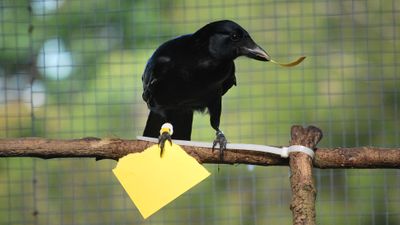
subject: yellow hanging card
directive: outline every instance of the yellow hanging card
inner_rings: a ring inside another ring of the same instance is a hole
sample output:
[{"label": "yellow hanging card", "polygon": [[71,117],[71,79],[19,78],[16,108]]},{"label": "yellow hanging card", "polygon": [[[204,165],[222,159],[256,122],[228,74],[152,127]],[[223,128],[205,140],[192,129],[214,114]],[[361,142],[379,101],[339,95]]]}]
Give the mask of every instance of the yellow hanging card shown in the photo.
[{"label": "yellow hanging card", "polygon": [[162,157],[160,157],[160,149],[157,144],[152,146],[140,153],[133,153],[121,158],[113,172],[142,215],[145,219],[182,194],[209,176],[210,174],[207,170],[192,157],[187,154],[180,146],[166,142]]}]

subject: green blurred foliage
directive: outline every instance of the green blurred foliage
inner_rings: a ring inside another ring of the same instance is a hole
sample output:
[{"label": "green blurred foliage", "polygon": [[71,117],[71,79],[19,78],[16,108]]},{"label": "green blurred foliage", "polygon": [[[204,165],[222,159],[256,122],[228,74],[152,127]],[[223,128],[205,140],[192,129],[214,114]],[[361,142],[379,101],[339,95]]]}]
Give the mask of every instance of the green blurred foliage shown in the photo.
[{"label": "green blurred foliage", "polygon": [[[236,61],[238,85],[224,97],[222,128],[231,142],[240,142],[277,145],[286,145],[289,138],[289,127],[294,124],[315,124],[324,131],[323,146],[399,146],[399,77],[397,57],[399,50],[399,31],[398,26],[400,5],[395,1],[245,1],[144,1],[70,0],[60,1],[58,9],[51,11],[37,11],[29,1],[4,0],[0,3],[0,101],[0,127],[0,137],[38,136],[52,138],[78,138],[86,136],[133,138],[141,133],[148,110],[141,99],[141,75],[147,60],[159,44],[175,36],[192,32],[210,21],[225,19],[235,20],[249,31],[255,41],[270,53],[275,60],[286,62],[305,54],[308,58],[299,66],[289,69],[242,58]],[[89,160],[65,160],[1,159],[0,164],[0,223],[74,224],[113,223],[163,224],[169,221],[185,224],[290,224],[290,194],[287,168],[269,168],[257,167],[249,172],[245,166],[221,166],[220,172],[210,165],[215,177],[207,180],[146,221],[141,220],[130,201],[111,173],[114,162],[96,162]],[[317,214],[319,224],[399,224],[400,218],[396,211],[399,207],[399,174],[392,170],[315,170],[318,191]],[[54,79],[42,73],[36,64],[39,52],[45,41],[59,37],[72,55],[74,67],[70,76],[64,79]],[[46,100],[43,106],[34,106],[22,98],[19,87],[15,90],[3,84],[19,74],[28,74],[30,81],[38,80],[44,83]],[[196,114],[193,135],[194,140],[211,141],[214,135],[206,115]],[[17,91],[19,97],[11,100],[1,96],[14,92],[8,91]]]}]

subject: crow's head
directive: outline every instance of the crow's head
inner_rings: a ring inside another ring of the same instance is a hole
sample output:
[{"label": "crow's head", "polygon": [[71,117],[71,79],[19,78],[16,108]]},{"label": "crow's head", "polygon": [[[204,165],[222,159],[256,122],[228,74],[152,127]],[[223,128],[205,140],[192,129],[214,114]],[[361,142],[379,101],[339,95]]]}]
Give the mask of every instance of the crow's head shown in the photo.
[{"label": "crow's head", "polygon": [[240,56],[246,56],[257,60],[266,61],[270,61],[270,56],[260,47],[254,42],[246,30],[236,23],[232,21],[226,20],[221,20],[223,21],[218,21],[208,24],[196,32],[194,36],[197,40],[207,43],[208,50],[210,54],[214,57],[218,59],[234,59]]}]

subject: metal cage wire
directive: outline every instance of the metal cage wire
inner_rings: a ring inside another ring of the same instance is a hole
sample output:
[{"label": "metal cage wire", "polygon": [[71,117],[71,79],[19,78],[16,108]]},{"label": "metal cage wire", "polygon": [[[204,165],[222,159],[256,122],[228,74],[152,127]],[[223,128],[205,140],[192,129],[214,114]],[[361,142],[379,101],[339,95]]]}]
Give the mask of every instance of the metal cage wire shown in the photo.
[{"label": "metal cage wire", "polygon": [[[209,22],[221,19],[231,19],[242,25],[267,52],[279,61],[289,61],[302,55],[308,56],[302,65],[289,69],[284,69],[272,64],[256,62],[243,58],[236,60],[238,86],[230,90],[223,99],[222,128],[231,142],[277,145],[287,145],[290,126],[294,124],[313,124],[323,129],[324,137],[319,146],[342,147],[370,145],[387,147],[399,146],[399,77],[397,57],[399,53],[399,3],[393,0],[385,1],[189,1],[176,0],[172,1],[41,0],[13,1],[0,1],[0,138],[35,136],[54,138],[78,138],[92,136],[130,138],[141,135],[148,112],[141,98],[141,75],[147,60],[158,45],[173,37],[192,32]],[[71,159],[40,160],[31,158],[0,159],[0,224],[291,224],[289,173],[286,167],[232,166],[207,166],[213,175],[147,220],[143,220],[111,172],[116,162],[107,160]],[[400,172],[396,170],[326,170],[314,169],[317,192],[317,223],[322,224],[400,224]],[[195,117],[192,140],[213,141],[214,132],[209,125],[209,116],[198,113]]]}]

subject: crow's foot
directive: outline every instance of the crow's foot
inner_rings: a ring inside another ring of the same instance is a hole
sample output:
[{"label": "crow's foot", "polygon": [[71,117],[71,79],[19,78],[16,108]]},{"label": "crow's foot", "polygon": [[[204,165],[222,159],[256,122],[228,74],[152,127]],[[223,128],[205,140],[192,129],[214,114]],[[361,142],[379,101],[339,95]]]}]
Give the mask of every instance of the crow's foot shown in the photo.
[{"label": "crow's foot", "polygon": [[160,157],[162,157],[165,145],[165,142],[168,140],[172,146],[172,142],[171,135],[167,132],[165,132],[161,134],[158,139],[158,144],[161,150],[160,153]]},{"label": "crow's foot", "polygon": [[219,145],[220,157],[221,162],[223,160],[224,152],[225,148],[226,150],[227,140],[225,136],[222,131],[217,131],[216,134],[216,138],[213,143],[212,151],[214,151],[217,144]]},{"label": "crow's foot", "polygon": [[171,136],[173,132],[173,128],[171,124],[170,123],[166,123],[164,124],[163,124],[160,131],[160,135],[158,139],[158,144],[161,150],[160,153],[160,157],[162,157],[165,145],[165,142],[168,140],[172,146],[172,141]]}]

